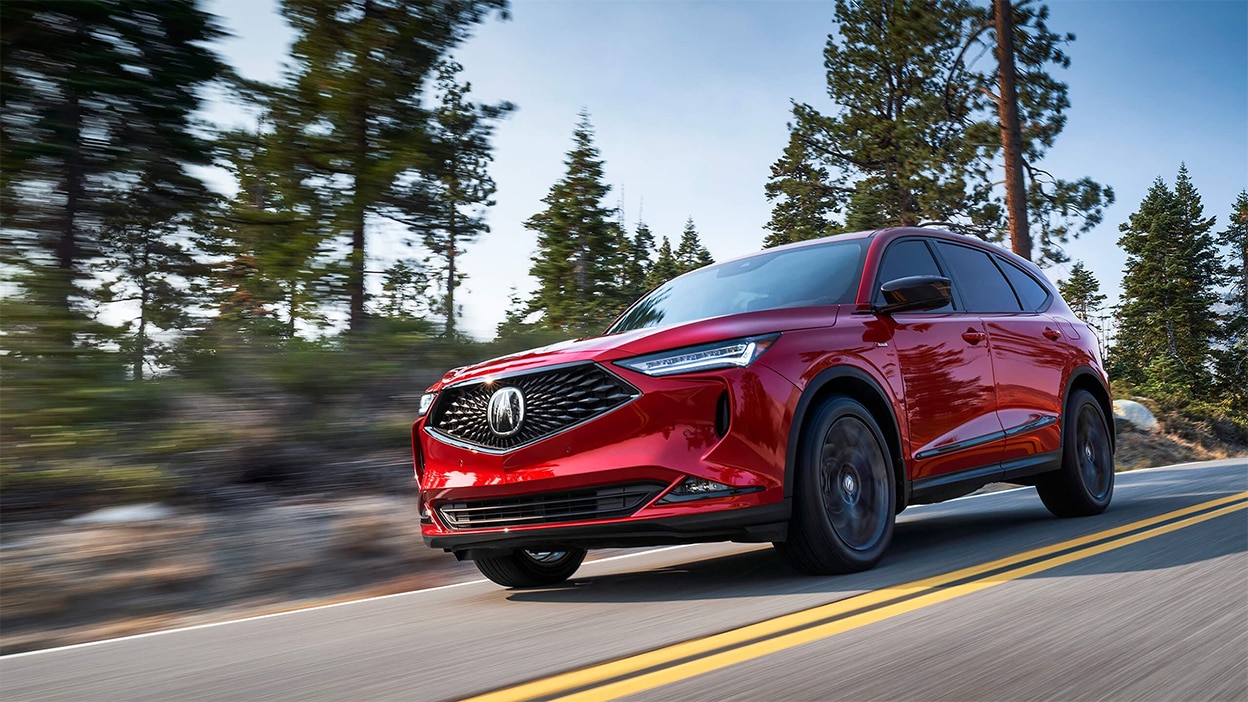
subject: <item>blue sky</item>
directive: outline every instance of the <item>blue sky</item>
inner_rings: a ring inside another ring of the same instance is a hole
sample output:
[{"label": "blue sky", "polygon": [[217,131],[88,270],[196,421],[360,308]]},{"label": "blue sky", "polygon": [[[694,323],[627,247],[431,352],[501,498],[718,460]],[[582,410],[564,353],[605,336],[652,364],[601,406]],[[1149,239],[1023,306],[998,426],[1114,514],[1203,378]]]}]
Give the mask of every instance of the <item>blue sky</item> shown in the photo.
[{"label": "blue sky", "polygon": [[[560,176],[578,111],[590,110],[615,205],[621,198],[631,225],[641,214],[657,235],[678,238],[686,218],[693,217],[707,247],[719,260],[759,249],[771,208],[762,191],[770,166],[785,146],[791,98],[829,109],[821,52],[833,27],[831,2],[787,0],[514,0],[511,21],[490,20],[456,53],[479,101],[514,101],[519,109],[498,126],[493,174],[499,188],[490,218],[492,232],[469,247],[465,258],[464,329],[487,339],[503,316],[510,288],[532,289],[528,270],[536,236],[521,223],[542,208],[541,199]],[[1072,259],[1082,259],[1115,301],[1126,257],[1117,246],[1118,225],[1127,220],[1156,176],[1171,181],[1183,161],[1221,230],[1237,193],[1248,187],[1248,1],[1053,0],[1049,27],[1078,35],[1068,49],[1073,66],[1057,75],[1071,86],[1068,124],[1044,165],[1061,178],[1088,176],[1113,187],[1118,198],[1102,225],[1066,248]],[[277,80],[291,36],[271,0],[216,0],[208,4],[234,36],[219,49],[245,77]],[[394,236],[381,235],[371,251],[373,270],[402,253]],[[239,111],[220,105],[208,117],[226,122],[238,119]],[[1051,268],[1050,277],[1060,278],[1069,266]]]}]

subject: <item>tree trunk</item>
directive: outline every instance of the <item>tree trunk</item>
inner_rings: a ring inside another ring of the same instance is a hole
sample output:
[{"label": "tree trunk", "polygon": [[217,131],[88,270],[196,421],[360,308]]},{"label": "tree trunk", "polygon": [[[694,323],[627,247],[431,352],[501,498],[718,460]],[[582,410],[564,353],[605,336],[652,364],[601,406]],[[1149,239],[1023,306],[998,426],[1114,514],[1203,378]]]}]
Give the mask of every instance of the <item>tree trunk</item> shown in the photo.
[{"label": "tree trunk", "polygon": [[444,329],[444,336],[448,338],[454,337],[456,332],[456,313],[454,299],[454,295],[456,275],[456,250],[457,242],[453,227],[453,204],[452,206],[452,225],[448,230],[448,277],[446,298],[444,302],[446,318]]},{"label": "tree trunk", "polygon": [[[132,360],[132,373],[134,381],[142,381],[145,356],[147,348],[147,315],[150,298],[149,292],[150,288],[148,276],[151,275],[150,262],[150,246],[144,242],[141,271],[139,278],[140,296],[139,324],[137,329],[134,352]],[[149,231],[145,236],[151,236]]]},{"label": "tree trunk", "polygon": [[[369,117],[367,99],[363,96],[364,89],[360,87],[354,105],[355,142],[354,147],[354,191],[353,195],[354,205],[351,250],[349,257],[350,269],[348,274],[349,306],[349,332],[355,335],[364,329],[366,322],[365,310],[366,294],[365,266],[366,262],[365,241],[365,224],[367,209],[367,188],[365,182],[369,163],[368,121]],[[372,1],[365,0],[362,11],[366,22],[373,11]],[[365,55],[356,55],[362,63],[368,59]]]},{"label": "tree trunk", "polygon": [[[50,302],[63,316],[65,323],[51,332],[61,346],[72,347],[74,342],[73,328],[68,321],[72,319],[71,300],[75,284],[78,247],[76,235],[78,219],[82,205],[85,176],[81,150],[83,125],[82,109],[79,95],[73,81],[67,81],[65,85],[66,115],[67,126],[64,137],[71,141],[64,165],[63,183],[65,203],[61,218],[59,235],[55,248],[57,267],[56,277],[52,284],[52,298]],[[80,37],[84,35],[84,30],[79,25],[77,33]]]},{"label": "tree trunk", "polygon": [[1028,260],[1032,259],[1032,243],[1027,216],[1026,192],[1023,171],[1021,131],[1019,121],[1015,62],[1014,27],[1011,0],[993,0],[997,46],[999,88],[998,108],[1004,159],[1006,198],[1012,252]]}]

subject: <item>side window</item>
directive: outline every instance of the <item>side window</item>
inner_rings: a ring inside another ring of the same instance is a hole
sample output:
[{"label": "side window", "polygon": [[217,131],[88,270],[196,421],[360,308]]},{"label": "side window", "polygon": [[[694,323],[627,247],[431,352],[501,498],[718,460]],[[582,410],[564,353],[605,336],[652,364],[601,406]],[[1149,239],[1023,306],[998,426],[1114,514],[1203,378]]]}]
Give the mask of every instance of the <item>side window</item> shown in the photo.
[{"label": "side window", "polygon": [[[921,275],[944,275],[924,240],[908,239],[891,244],[885,252],[878,273],[876,282],[877,288],[873,295],[878,305],[884,302],[878,287],[886,282],[900,278]],[[953,310],[951,305],[929,311],[936,312],[948,312]]]},{"label": "side window", "polygon": [[1022,304],[1024,311],[1033,312],[1040,311],[1047,303],[1050,293],[1030,275],[1014,265],[1008,262],[998,258],[997,263],[1006,276]]},{"label": "side window", "polygon": [[952,270],[953,287],[961,296],[969,311],[989,313],[1020,312],[1022,308],[1010,285],[1002,273],[993,262],[989,253],[975,249],[941,241],[936,243],[943,258]]}]

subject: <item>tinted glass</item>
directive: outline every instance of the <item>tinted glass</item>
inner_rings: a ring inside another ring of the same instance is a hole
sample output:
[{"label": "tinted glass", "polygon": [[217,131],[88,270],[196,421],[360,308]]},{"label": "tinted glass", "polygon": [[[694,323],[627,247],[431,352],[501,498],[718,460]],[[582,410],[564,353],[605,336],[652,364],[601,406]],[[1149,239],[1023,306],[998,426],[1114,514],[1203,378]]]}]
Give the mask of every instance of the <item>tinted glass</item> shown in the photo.
[{"label": "tinted glass", "polygon": [[937,242],[941,255],[951,268],[954,290],[959,291],[963,301],[970,312],[1020,312],[1021,308],[1011,287],[988,253],[964,246],[942,242]]},{"label": "tinted glass", "polygon": [[845,241],[761,254],[700,269],[674,279],[656,289],[627,311],[607,332],[614,333],[747,312],[785,308],[852,303],[855,299],[861,275],[864,242],[860,240]]},{"label": "tinted glass", "polygon": [[[885,283],[899,278],[922,275],[944,276],[926,244],[920,240],[904,240],[890,245],[885,253],[877,276],[874,296],[877,304],[883,303],[883,297],[878,288]],[[948,305],[931,311],[938,312],[946,312],[952,310],[952,305]]]},{"label": "tinted glass", "polygon": [[998,263],[1008,279],[1022,304],[1024,311],[1038,311],[1044,307],[1049,297],[1048,291],[1038,282],[1028,274],[1017,267],[1005,261],[998,259]]}]

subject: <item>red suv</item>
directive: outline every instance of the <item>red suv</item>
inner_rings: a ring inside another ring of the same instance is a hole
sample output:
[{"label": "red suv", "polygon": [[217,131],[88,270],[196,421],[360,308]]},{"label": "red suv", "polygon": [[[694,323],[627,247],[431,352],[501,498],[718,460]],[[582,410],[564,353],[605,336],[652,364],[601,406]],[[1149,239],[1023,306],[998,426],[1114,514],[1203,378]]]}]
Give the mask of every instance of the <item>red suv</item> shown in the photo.
[{"label": "red suv", "polygon": [[551,585],[571,577],[589,549],[712,541],[769,542],[799,571],[823,575],[871,568],[891,542],[895,515],[909,505],[951,499],[998,480],[1034,485],[1047,508],[1061,518],[1097,514],[1109,506],[1114,480],[1110,394],[1095,340],[1033,263],[968,237],[922,229],[902,228],[844,235],[780,247],[697,270],[669,281],[630,306],[601,336],[571,341],[450,371],[421,398],[420,415],[412,430],[424,541],[475,563],[488,578],[509,588]]}]

